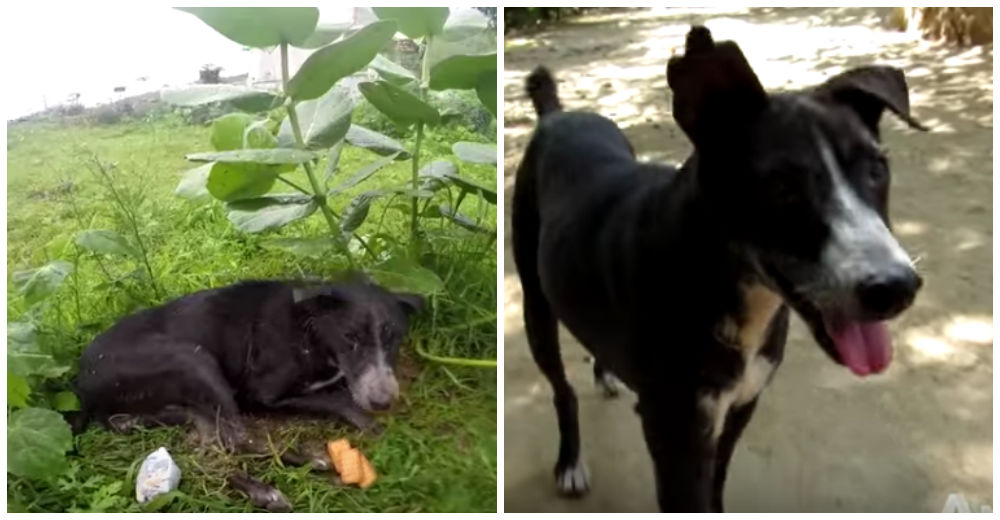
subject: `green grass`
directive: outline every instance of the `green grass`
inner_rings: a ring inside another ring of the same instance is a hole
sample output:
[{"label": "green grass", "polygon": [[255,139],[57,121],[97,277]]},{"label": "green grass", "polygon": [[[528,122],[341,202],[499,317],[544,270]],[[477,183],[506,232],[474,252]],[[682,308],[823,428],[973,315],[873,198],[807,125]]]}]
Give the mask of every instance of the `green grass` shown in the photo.
[{"label": "green grass", "polygon": [[[341,255],[305,258],[262,247],[263,240],[284,236],[322,236],[329,231],[319,213],[276,232],[251,235],[232,229],[219,202],[190,202],[172,195],[181,172],[191,167],[183,158],[186,153],[210,150],[207,127],[189,126],[170,116],[94,127],[46,122],[23,123],[8,128],[8,274],[58,259],[73,263],[75,271],[36,317],[41,348],[71,367],[95,335],[128,313],[197,290],[251,278],[333,277],[348,265]],[[237,467],[280,488],[298,512],[423,511],[496,511],[496,375],[494,369],[443,367],[417,357],[411,343],[403,346],[400,373],[404,390],[395,408],[380,418],[386,431],[378,437],[366,436],[332,422],[308,419],[262,420],[275,453],[294,445],[318,452],[324,439],[347,435],[371,458],[381,479],[367,491],[332,484],[330,475],[282,465],[277,457],[236,456],[194,443],[184,428],[161,428],[119,436],[93,426],[75,439],[76,451],[69,456],[69,470],[51,483],[8,476],[9,511],[140,511],[134,499],[135,473],[142,458],[161,445],[169,449],[184,472],[178,495],[161,510],[175,512],[233,512],[254,510],[243,497],[226,486],[225,477]],[[410,336],[436,355],[496,359],[496,247],[494,238],[466,231],[443,219],[422,220],[427,244],[423,264],[440,275],[446,287],[414,325]],[[133,260],[88,254],[75,246],[73,236],[83,229],[115,229],[127,235],[127,226],[110,200],[109,191],[92,169],[92,157],[113,165],[113,183],[135,212],[154,277],[152,283]],[[403,200],[377,201],[359,232],[375,244],[406,243],[409,218],[398,209]],[[406,181],[410,175],[410,162],[396,162],[362,185],[330,201],[333,208],[340,212],[356,193]],[[458,126],[430,132],[421,161],[451,156],[450,143],[459,140],[485,140]],[[367,151],[346,147],[334,183],[376,158]],[[495,229],[496,207],[468,198],[460,210]],[[491,186],[496,184],[496,169],[459,163],[461,173]],[[26,305],[8,282],[8,320],[25,319]],[[69,377],[47,383],[50,392],[69,388]],[[307,184],[301,171],[291,176],[298,185]],[[289,190],[278,183],[274,191]]]}]

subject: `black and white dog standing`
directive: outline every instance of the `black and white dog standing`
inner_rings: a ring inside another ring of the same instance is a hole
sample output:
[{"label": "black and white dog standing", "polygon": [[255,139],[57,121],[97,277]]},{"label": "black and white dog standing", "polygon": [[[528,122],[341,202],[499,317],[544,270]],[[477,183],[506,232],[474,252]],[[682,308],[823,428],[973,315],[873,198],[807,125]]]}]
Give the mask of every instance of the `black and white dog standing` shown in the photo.
[{"label": "black and white dog standing", "polygon": [[767,94],[734,42],[714,42],[706,27],[691,28],[684,55],[672,58],[666,68],[676,120],[696,149],[680,169],[638,162],[627,139],[614,123],[596,114],[562,111],[552,76],[542,67],[530,75],[526,86],[540,120],[517,173],[512,212],[514,258],[521,278],[526,331],[534,359],[553,387],[561,442],[555,471],[558,488],[569,495],[586,493],[590,480],[581,456],[576,397],[563,372],[556,327],[561,321],[595,358],[595,376],[611,395],[612,373],[638,394],[637,410],[654,465],[659,506],[666,511],[721,511],[727,467],[736,442],[753,413],[757,398],[781,360],[791,311],[804,318],[817,342],[832,359],[861,376],[884,371],[893,357],[886,322],[911,305],[922,283],[910,260],[890,232],[888,215],[889,165],[880,144],[879,119],[886,108],[915,128],[923,128],[910,117],[907,85],[901,70],[879,66],[855,68],[803,92]]}]

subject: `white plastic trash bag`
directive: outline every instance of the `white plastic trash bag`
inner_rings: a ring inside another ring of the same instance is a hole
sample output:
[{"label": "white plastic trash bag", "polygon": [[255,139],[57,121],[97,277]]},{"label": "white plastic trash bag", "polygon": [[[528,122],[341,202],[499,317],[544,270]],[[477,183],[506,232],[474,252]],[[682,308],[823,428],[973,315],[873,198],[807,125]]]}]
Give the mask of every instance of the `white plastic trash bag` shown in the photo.
[{"label": "white plastic trash bag", "polygon": [[[953,493],[948,496],[944,507],[942,511],[944,513],[966,513],[975,512],[975,508],[971,506],[965,497],[960,493]],[[984,513],[988,513],[992,512],[990,506],[986,505],[981,505],[978,512]]]},{"label": "white plastic trash bag", "polygon": [[175,464],[165,447],[160,448],[148,455],[141,465],[138,473],[136,485],[136,496],[139,503],[144,504],[156,496],[177,489],[181,476],[180,468]]}]

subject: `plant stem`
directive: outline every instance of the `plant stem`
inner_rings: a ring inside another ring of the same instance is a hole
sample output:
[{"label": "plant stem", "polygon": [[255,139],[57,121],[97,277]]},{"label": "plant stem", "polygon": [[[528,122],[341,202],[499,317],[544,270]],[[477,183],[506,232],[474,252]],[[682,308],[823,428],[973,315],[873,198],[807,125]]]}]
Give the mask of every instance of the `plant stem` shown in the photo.
[{"label": "plant stem", "polygon": [[446,357],[432,355],[423,350],[421,341],[417,341],[414,345],[415,350],[419,356],[432,361],[440,363],[461,366],[487,368],[497,368],[497,360],[479,359],[473,359]]},{"label": "plant stem", "polygon": [[[421,68],[419,80],[418,96],[423,102],[426,97],[426,92],[429,82],[429,51],[433,37],[427,34],[421,62]],[[423,138],[423,121],[416,122],[417,132],[412,160],[412,167],[411,186],[413,190],[419,189],[419,167],[421,146]],[[418,223],[418,202],[416,198],[411,199],[411,247],[415,248],[417,243]]]},{"label": "plant stem", "polygon": [[[417,133],[412,163],[411,187],[415,190],[419,189],[419,157],[423,134],[423,122],[417,122]],[[418,216],[418,201],[415,197],[411,199],[411,234],[410,239],[412,244],[415,241],[418,229],[418,224],[417,220]]]},{"label": "plant stem", "polygon": [[124,219],[131,229],[135,241],[152,287],[158,301],[161,297],[161,292],[148,259],[148,254],[140,234],[135,214],[120,195],[115,187],[112,177],[98,157],[94,154],[93,161],[96,165],[101,176],[113,197],[116,204]]},{"label": "plant stem", "polygon": [[[332,211],[327,202],[326,193],[321,189],[314,173],[310,161],[301,163],[306,173],[313,192],[313,197],[320,209],[336,242],[341,243],[340,231]],[[295,102],[289,98],[286,104],[290,125],[292,129],[297,148],[305,150],[305,146],[300,127]],[[280,48],[281,55],[282,81],[283,90],[287,93],[289,78],[288,53],[288,46],[287,42],[282,42]],[[355,267],[355,262],[345,242],[343,251],[351,267]]]},{"label": "plant stem", "polygon": [[312,196],[314,194],[287,179],[279,175],[277,179],[282,182],[299,191],[304,194]]}]

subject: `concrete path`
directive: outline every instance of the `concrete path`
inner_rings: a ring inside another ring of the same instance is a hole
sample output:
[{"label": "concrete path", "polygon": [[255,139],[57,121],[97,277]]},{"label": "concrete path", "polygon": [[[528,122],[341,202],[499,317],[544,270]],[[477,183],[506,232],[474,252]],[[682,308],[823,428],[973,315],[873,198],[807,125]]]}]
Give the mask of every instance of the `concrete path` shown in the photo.
[{"label": "concrete path", "polygon": [[[963,492],[972,502],[992,504],[992,47],[967,49],[940,47],[883,27],[877,9],[807,9],[739,10],[635,10],[588,17],[527,35],[507,36],[505,56],[505,200],[508,212],[514,173],[535,120],[522,88],[524,76],[538,63],[552,67],[561,81],[559,90],[567,107],[598,111],[620,122],[642,157],[678,163],[690,148],[672,120],[664,73],[666,61],[693,22],[706,22],[717,38],[737,40],[766,87],[777,90],[812,85],[847,67],[875,62],[903,67],[909,78],[914,115],[935,131],[917,134],[887,116],[882,124],[893,165],[892,217],[904,247],[917,256],[926,283],[915,307],[893,325],[896,359],[886,374],[861,381],[827,360],[797,319],[793,325],[785,360],[734,455],[726,497],[729,512],[822,511],[940,511],[949,493]],[[551,390],[533,363],[523,333],[520,286],[510,254],[509,221],[505,224],[504,511],[655,511],[653,475],[629,393],[608,402],[595,390],[584,351],[564,330],[563,351],[570,378],[579,393],[583,452],[592,473],[593,492],[579,501],[557,498],[551,475],[558,441]]]}]

